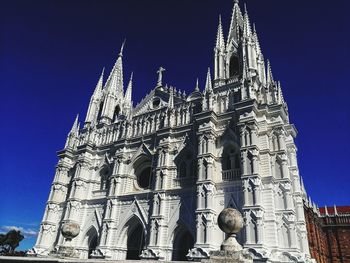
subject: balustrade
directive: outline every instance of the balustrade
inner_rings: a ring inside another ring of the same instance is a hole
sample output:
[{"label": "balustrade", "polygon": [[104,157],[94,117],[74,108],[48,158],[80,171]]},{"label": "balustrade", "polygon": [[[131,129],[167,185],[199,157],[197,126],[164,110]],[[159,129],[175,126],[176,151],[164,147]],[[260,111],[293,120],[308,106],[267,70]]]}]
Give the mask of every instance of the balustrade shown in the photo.
[{"label": "balustrade", "polygon": [[241,172],[240,169],[233,169],[229,170],[226,170],[222,171],[222,180],[225,181],[232,181],[239,180],[241,176]]}]

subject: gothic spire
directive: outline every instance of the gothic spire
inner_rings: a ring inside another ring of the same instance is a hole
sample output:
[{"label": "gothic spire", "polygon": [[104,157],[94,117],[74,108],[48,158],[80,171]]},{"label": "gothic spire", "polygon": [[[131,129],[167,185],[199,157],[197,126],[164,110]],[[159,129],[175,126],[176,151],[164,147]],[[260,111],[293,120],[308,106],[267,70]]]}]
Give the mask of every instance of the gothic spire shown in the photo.
[{"label": "gothic spire", "polygon": [[125,100],[124,98],[125,103],[129,106],[131,106],[132,102],[132,91],[133,77],[133,73],[132,71],[129,82],[125,95]]},{"label": "gothic spire", "polygon": [[78,135],[79,131],[79,125],[80,127],[79,120],[79,114],[77,114],[77,115],[70,131],[69,134],[74,135]]},{"label": "gothic spire", "polygon": [[210,68],[208,68],[207,76],[206,78],[205,91],[207,92],[211,92],[212,90],[212,83],[211,79]]},{"label": "gothic spire", "polygon": [[234,0],[234,4],[232,14],[229,32],[227,42],[227,44],[231,43],[232,39],[233,40],[237,43],[238,42],[239,34],[239,27],[242,23],[243,19],[241,11],[237,0]]},{"label": "gothic spire", "polygon": [[267,64],[267,86],[268,86],[272,85],[274,81],[270,62],[268,59]]},{"label": "gothic spire", "polygon": [[110,74],[108,78],[106,83],[106,87],[108,90],[110,92],[118,94],[118,96],[123,94],[123,65],[122,60],[125,41],[124,41],[121,47],[118,57]]},{"label": "gothic spire", "polygon": [[100,76],[95,88],[93,95],[94,96],[99,95],[103,88],[103,84],[104,72],[105,68],[103,68]]},{"label": "gothic spire", "polygon": [[246,4],[244,5],[245,9],[244,18],[243,18],[244,20],[243,33],[246,38],[250,36],[251,36],[252,32],[252,31],[251,27],[248,13],[247,9]]},{"label": "gothic spire", "polygon": [[253,24],[253,36],[255,43],[258,57],[261,53],[262,54],[261,48],[257,33],[255,24]]},{"label": "gothic spire", "polygon": [[222,26],[221,15],[219,15],[219,23],[217,33],[216,45],[216,49],[223,51],[223,50],[225,47],[225,41],[224,39]]}]

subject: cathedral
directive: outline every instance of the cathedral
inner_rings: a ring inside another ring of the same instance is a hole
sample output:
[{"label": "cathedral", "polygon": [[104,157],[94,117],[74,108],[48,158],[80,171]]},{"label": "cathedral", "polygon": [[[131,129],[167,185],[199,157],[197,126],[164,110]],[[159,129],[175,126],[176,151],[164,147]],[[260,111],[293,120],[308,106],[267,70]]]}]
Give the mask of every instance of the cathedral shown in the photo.
[{"label": "cathedral", "polygon": [[219,249],[226,235],[218,228],[217,217],[224,208],[231,207],[240,211],[244,218],[244,229],[238,236],[238,241],[256,262],[311,262],[304,211],[305,190],[299,175],[296,146],[294,142],[298,130],[290,123],[287,104],[283,97],[281,83],[274,79],[269,61],[265,61],[255,28],[251,25],[247,11],[241,11],[238,0],[235,0],[227,39],[224,36],[220,17],[213,55],[214,67],[208,70],[204,90],[197,84],[189,95],[179,89],[163,84],[164,68],[158,70],[158,81],[153,89],[135,107],[132,99],[133,75],[124,86],[123,63],[123,44],[116,62],[107,79],[102,71],[90,101],[85,120],[81,125],[77,117],[68,136],[63,150],[58,152],[59,159],[37,241],[30,253],[35,256],[52,257],[63,255],[83,259],[89,258],[118,260],[135,259],[169,261],[186,260],[199,261],[210,257],[210,252]]}]

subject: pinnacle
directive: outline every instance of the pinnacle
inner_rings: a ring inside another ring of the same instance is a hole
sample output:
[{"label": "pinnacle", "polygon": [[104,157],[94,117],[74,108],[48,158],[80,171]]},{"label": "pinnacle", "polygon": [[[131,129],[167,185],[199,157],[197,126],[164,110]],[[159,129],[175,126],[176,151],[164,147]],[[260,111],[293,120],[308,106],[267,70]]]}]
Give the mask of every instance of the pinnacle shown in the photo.
[{"label": "pinnacle", "polygon": [[199,91],[199,82],[198,77],[196,81],[195,91]]},{"label": "pinnacle", "polygon": [[233,38],[237,43],[238,39],[238,29],[243,19],[241,11],[239,5],[238,6],[239,1],[237,0],[235,0],[234,3],[231,19],[229,32],[227,42],[229,44]]},{"label": "pinnacle", "polygon": [[74,122],[70,132],[72,134],[76,134],[79,130],[79,114],[77,114],[77,115]]},{"label": "pinnacle", "polygon": [[133,73],[132,71],[129,82],[125,95],[125,103],[130,104],[131,104],[132,98],[132,85],[133,77]]},{"label": "pinnacle", "polygon": [[208,91],[212,91],[212,85],[211,78],[210,69],[208,66],[208,69],[206,81],[205,90]]},{"label": "pinnacle", "polygon": [[225,47],[225,43],[223,33],[222,26],[221,15],[219,15],[219,23],[217,32],[216,47],[216,48],[220,49]]}]

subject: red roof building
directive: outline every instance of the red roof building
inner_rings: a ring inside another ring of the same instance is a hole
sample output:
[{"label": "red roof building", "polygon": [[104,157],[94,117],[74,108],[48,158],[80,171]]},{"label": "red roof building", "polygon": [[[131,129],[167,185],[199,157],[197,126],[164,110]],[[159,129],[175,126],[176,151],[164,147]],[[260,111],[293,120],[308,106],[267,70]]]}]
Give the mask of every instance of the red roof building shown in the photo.
[{"label": "red roof building", "polygon": [[319,263],[350,263],[350,206],[339,206],[319,208],[309,202],[305,202],[305,214],[308,233],[308,237],[311,256]]}]

